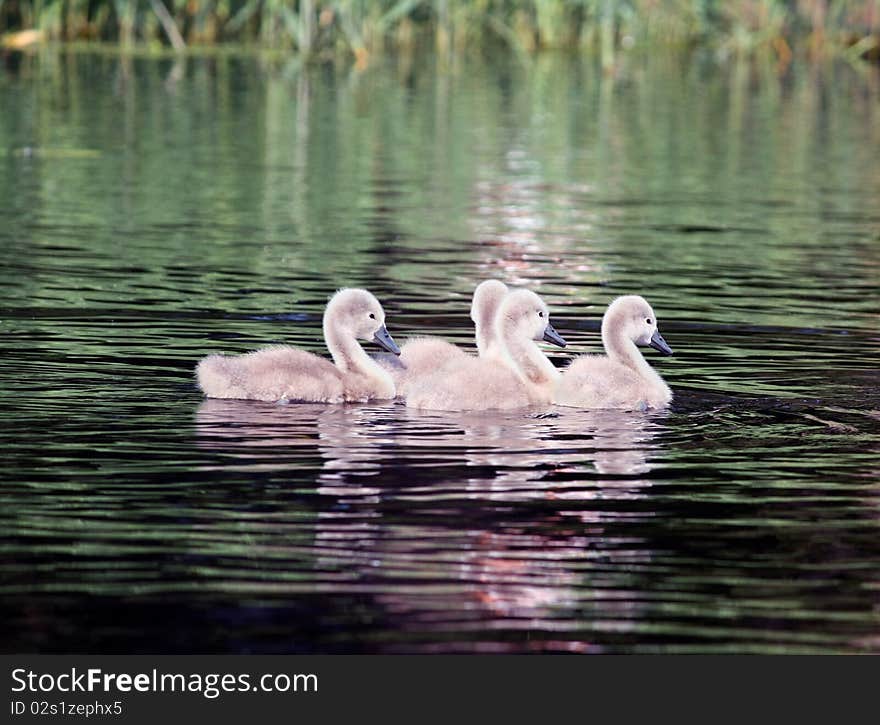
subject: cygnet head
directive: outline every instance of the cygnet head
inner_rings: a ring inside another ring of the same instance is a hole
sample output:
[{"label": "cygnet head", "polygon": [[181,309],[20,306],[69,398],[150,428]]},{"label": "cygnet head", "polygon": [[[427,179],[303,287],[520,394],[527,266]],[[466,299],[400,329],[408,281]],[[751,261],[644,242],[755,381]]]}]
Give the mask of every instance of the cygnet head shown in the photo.
[{"label": "cygnet head", "polygon": [[399,355],[400,350],[386,329],[384,311],[377,299],[368,291],[361,289],[341,289],[330,299],[324,314],[324,327],[325,337],[332,330],[362,340],[374,342],[389,352]]},{"label": "cygnet head", "polygon": [[602,325],[602,332],[603,340],[609,339],[611,335],[623,337],[632,341],[639,346],[650,346],[665,355],[672,355],[673,351],[666,342],[659,331],[656,317],[652,308],[643,297],[635,295],[627,295],[615,299],[609,306],[603,318]]},{"label": "cygnet head", "polygon": [[549,311],[547,306],[539,296],[530,290],[517,290],[507,295],[499,312],[499,321],[508,332],[514,330],[514,335],[521,336],[534,340],[542,340],[561,347],[565,347],[567,343],[557,332],[549,321]]},{"label": "cygnet head", "polygon": [[474,324],[479,324],[487,319],[491,320],[508,292],[507,286],[498,280],[486,280],[478,285],[474,291],[470,316]]},{"label": "cygnet head", "polygon": [[508,292],[507,286],[498,280],[486,280],[478,285],[474,292],[470,316],[475,326],[477,348],[480,356],[486,356],[491,354],[496,344],[495,333],[495,321],[502,303]]}]

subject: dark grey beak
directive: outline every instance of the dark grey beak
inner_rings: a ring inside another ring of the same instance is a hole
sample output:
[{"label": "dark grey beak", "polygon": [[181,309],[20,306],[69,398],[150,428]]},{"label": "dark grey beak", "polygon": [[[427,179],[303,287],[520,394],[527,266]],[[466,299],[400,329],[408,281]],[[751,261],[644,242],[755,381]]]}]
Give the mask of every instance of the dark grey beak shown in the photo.
[{"label": "dark grey beak", "polygon": [[383,324],[374,334],[373,341],[387,351],[400,356],[401,351],[388,332],[385,326]]},{"label": "dark grey beak", "polygon": [[547,342],[563,348],[567,345],[566,341],[561,337],[549,321],[543,333],[543,340]]},{"label": "dark grey beak", "polygon": [[668,356],[673,354],[673,352],[660,333],[659,330],[655,330],[651,338],[649,345],[663,354]]}]

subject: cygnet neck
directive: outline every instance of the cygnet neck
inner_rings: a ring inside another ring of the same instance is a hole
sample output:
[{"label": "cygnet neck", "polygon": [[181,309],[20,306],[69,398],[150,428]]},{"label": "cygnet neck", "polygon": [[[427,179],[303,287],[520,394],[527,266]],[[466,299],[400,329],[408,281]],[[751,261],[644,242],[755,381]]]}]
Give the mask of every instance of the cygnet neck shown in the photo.
[{"label": "cygnet neck", "polygon": [[480,356],[486,356],[493,346],[494,337],[492,333],[494,328],[491,323],[494,316],[494,308],[491,312],[491,316],[485,309],[481,310],[475,322],[476,336],[476,344],[478,352]]},{"label": "cygnet neck", "polygon": [[660,377],[645,359],[635,342],[625,334],[623,326],[616,322],[615,317],[605,317],[602,326],[602,338],[604,347],[609,358],[613,361],[623,365],[633,370],[645,379],[653,379]]},{"label": "cygnet neck", "polygon": [[499,295],[492,290],[482,290],[480,296],[475,298],[473,309],[473,320],[475,324],[475,335],[478,352],[481,357],[498,353],[495,331],[495,320],[506,290],[502,290]]},{"label": "cygnet neck", "polygon": [[509,321],[505,319],[500,326],[500,341],[507,355],[522,378],[529,383],[540,386],[552,383],[559,377],[559,372],[534,341],[518,334],[512,324],[504,324]]},{"label": "cygnet neck", "polygon": [[353,373],[378,378],[390,384],[393,390],[393,383],[391,377],[384,369],[368,356],[356,338],[349,333],[339,329],[326,314],[323,323],[325,341],[328,349],[337,368],[344,373]]}]

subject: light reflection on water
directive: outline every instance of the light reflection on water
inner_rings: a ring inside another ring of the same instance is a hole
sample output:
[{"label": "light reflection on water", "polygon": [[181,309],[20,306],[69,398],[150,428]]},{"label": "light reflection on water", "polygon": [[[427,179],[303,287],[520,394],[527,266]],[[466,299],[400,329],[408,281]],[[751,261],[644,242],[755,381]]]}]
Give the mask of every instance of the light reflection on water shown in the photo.
[{"label": "light reflection on water", "polygon": [[[596,501],[633,501],[647,496],[651,441],[661,416],[612,412],[528,413],[464,415],[427,414],[396,407],[350,406],[334,408],[308,405],[269,406],[240,401],[206,400],[197,411],[196,432],[199,444],[233,459],[246,471],[251,460],[257,471],[290,466],[283,453],[275,463],[266,463],[266,449],[294,452],[305,444],[315,445],[322,459],[317,492],[333,500],[333,510],[319,513],[315,528],[315,570],[327,575],[316,583],[332,590],[337,581],[374,596],[378,605],[401,623],[404,631],[422,634],[523,627],[551,632],[568,631],[579,603],[603,604],[603,616],[624,632],[641,607],[634,593],[583,580],[595,568],[623,569],[652,557],[638,542],[605,537],[603,521],[622,517],[617,512],[598,512],[590,507]],[[383,509],[418,511],[427,504],[431,517],[449,515],[468,502],[495,510],[504,504],[538,502],[542,507],[565,501],[556,524],[561,531],[549,537],[513,527],[498,531],[476,527],[442,529],[386,519]],[[418,486],[419,470],[444,468],[443,478]],[[600,651],[600,647],[573,641],[562,649]],[[498,642],[489,650],[504,651]]]},{"label": "light reflection on water", "polygon": [[[584,62],[542,56],[529,68],[488,65],[447,71],[390,62],[363,75],[326,67],[285,75],[240,59],[193,59],[184,64],[50,53],[25,59],[17,74],[0,74],[0,216],[1,387],[11,410],[2,443],[0,596],[4,649],[19,651],[320,652],[489,651],[651,652],[656,651],[878,651],[880,626],[880,345],[877,282],[880,265],[878,78],[843,67],[776,78],[745,66],[633,67],[613,82]],[[475,415],[431,414],[392,404],[329,407],[202,400],[192,381],[195,361],[210,351],[238,352],[280,341],[321,352],[321,309],[339,285],[366,285],[383,301],[394,338],[430,333],[472,347],[469,295],[486,276],[537,290],[571,349],[551,352],[555,363],[597,348],[603,307],[617,294],[638,292],[650,299],[675,357],[649,356],[676,392],[669,412],[645,414],[550,409]]]}]

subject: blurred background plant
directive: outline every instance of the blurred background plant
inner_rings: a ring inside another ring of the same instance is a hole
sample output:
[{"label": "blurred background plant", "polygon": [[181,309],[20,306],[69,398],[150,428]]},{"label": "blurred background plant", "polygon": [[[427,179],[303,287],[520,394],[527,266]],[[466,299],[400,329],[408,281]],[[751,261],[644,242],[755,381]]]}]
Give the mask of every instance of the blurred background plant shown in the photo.
[{"label": "blurred background plant", "polygon": [[222,0],[0,0],[0,34],[6,47],[22,47],[42,41],[99,41],[123,46],[172,47],[178,51],[192,45],[237,44],[275,49],[307,56],[351,53],[362,66],[379,51],[427,46],[442,52],[478,52],[504,44],[525,55],[547,49],[582,49],[598,53],[605,68],[613,68],[618,53],[667,47],[686,48],[707,45],[723,55],[769,53],[785,65],[798,53],[808,57],[836,55],[880,61],[880,0]]}]

